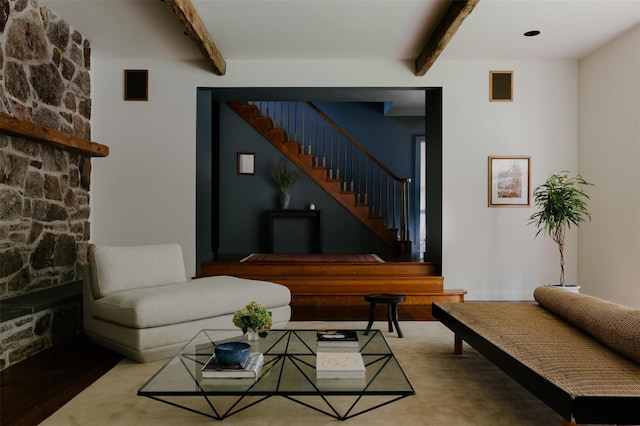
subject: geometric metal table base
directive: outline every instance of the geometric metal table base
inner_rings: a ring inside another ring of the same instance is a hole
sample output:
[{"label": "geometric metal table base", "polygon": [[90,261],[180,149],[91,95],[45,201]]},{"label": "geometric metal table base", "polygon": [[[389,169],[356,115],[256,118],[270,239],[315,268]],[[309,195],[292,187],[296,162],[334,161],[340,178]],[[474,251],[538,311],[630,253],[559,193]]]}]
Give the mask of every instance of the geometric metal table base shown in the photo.
[{"label": "geometric metal table base", "polygon": [[316,330],[271,330],[266,338],[256,343],[251,341],[254,350],[264,353],[265,362],[258,380],[248,379],[202,379],[200,370],[213,352],[214,345],[228,341],[247,339],[237,330],[203,330],[137,391],[139,395],[217,420],[222,420],[277,396],[339,420],[346,420],[416,394],[379,330],[371,330],[371,334],[364,336],[364,330],[358,330],[359,347],[350,349],[361,353],[367,370],[366,379],[317,379],[315,370]]},{"label": "geometric metal table base", "polygon": [[[204,412],[176,402],[160,398],[156,396],[144,395],[149,398],[179,408],[217,420],[223,420],[246,409],[276,396],[263,396],[247,405],[240,405],[244,398],[252,398],[245,396],[239,397],[235,404],[223,410],[215,406],[214,398],[221,398],[204,395],[199,397],[193,396],[184,396],[179,398],[204,398],[212,411],[210,412]],[[326,403],[324,409],[307,402],[302,401],[292,397],[281,395],[282,397],[291,401],[339,420],[347,420],[357,416],[405,398],[410,395],[394,397],[387,401],[365,409],[358,410],[358,404],[363,397],[349,397],[347,396],[335,398],[355,398],[355,401],[350,405],[348,410],[342,413],[337,410],[327,398],[319,396],[311,397],[314,398],[319,398]]]}]

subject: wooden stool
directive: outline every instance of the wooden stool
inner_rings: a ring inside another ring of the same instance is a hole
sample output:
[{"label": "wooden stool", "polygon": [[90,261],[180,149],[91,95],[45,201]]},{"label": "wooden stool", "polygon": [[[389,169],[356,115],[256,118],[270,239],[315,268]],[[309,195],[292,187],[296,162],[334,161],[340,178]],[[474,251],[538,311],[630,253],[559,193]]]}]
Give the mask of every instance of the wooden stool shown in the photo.
[{"label": "wooden stool", "polygon": [[376,305],[378,303],[384,303],[388,305],[387,310],[388,328],[389,332],[393,332],[393,324],[395,324],[396,330],[399,338],[404,337],[399,326],[398,319],[397,304],[406,301],[406,295],[396,294],[369,294],[364,297],[365,301],[370,303],[370,313],[367,328],[364,334],[367,336],[375,319]]}]

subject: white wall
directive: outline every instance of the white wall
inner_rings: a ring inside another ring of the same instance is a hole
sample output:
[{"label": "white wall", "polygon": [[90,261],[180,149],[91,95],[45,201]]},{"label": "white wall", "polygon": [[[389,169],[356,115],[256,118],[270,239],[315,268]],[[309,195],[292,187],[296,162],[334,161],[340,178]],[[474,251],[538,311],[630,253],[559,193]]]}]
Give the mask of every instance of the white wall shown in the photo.
[{"label": "white wall", "polygon": [[[633,306],[640,306],[639,277],[640,144],[640,30],[636,28],[578,63],[573,61],[439,61],[425,77],[414,77],[409,64],[393,62],[368,63],[358,62],[313,63],[307,62],[229,62],[226,77],[214,76],[203,63],[159,59],[139,61],[103,58],[94,50],[93,68],[94,94],[93,136],[96,141],[110,145],[111,156],[94,160],[93,189],[92,240],[100,244],[141,244],[176,241],[183,246],[188,274],[195,272],[195,103],[197,87],[283,86],[443,87],[444,271],[446,287],[468,289],[467,300],[530,300],[533,287],[559,279],[558,257],[555,244],[547,238],[534,239],[535,228],[525,225],[534,208],[487,208],[487,156],[492,155],[531,155],[532,189],[553,172],[565,169],[579,172],[598,185],[590,190],[593,222],[580,228],[580,268],[578,277],[578,232],[572,229],[567,243],[567,282],[580,282],[584,292]],[[122,97],[123,69],[150,69],[150,102],[123,102]],[[514,103],[488,103],[488,70],[514,70]],[[582,116],[578,123],[578,105]]]},{"label": "white wall", "polygon": [[[549,173],[563,169],[576,170],[577,152],[577,63],[572,61],[538,62],[499,61],[438,62],[425,77],[414,77],[409,64],[397,62],[229,62],[226,77],[211,74],[202,63],[170,60],[142,60],[103,58],[94,48],[92,64],[94,87],[93,139],[110,146],[111,156],[94,161],[93,187],[92,240],[98,244],[129,245],[176,241],[184,248],[187,273],[195,272],[195,104],[197,87],[286,86],[422,87],[443,86],[444,142],[444,271],[446,287],[468,289],[468,300],[530,299],[533,288],[542,283],[556,281],[559,274],[557,255],[552,241],[541,238],[534,240],[535,229],[525,224],[533,208],[487,208],[487,156],[492,155],[532,155],[532,186],[540,184]],[[123,69],[149,69],[149,102],[124,102],[122,94]],[[514,70],[514,101],[510,103],[489,103],[488,98],[489,70]],[[569,235],[567,273],[568,281],[575,281],[577,273],[575,235]]]},{"label": "white wall", "polygon": [[[539,62],[524,62],[476,61],[440,64],[447,78],[444,82],[444,115],[443,217],[444,222],[443,273],[447,287],[468,289],[467,300],[530,300],[535,287],[545,283],[558,282],[560,272],[558,255],[555,244],[548,238],[539,237],[534,239],[536,228],[527,225],[528,218],[534,211],[534,207],[488,207],[488,156],[505,155],[531,155],[531,189],[543,182],[549,173],[565,169],[576,171],[577,121],[577,63],[573,61]],[[489,70],[513,70],[514,102],[488,102],[488,78]],[[576,233],[569,233],[566,250],[567,282],[576,282]]]},{"label": "white wall", "polygon": [[579,157],[580,173],[597,185],[589,192],[593,195],[590,206],[593,222],[580,228],[579,250],[579,279],[584,292],[636,308],[640,308],[640,64],[640,25],[580,61],[579,105],[580,113],[579,130]]},{"label": "white wall", "polygon": [[[110,147],[110,156],[92,161],[92,242],[103,245],[136,245],[175,242],[182,244],[188,275],[195,273],[195,131],[196,93],[191,74],[202,74],[197,68],[162,63],[103,60],[95,58],[93,62],[93,139]],[[149,69],[149,102],[123,102],[123,87],[124,69]]]},{"label": "white wall", "polygon": [[[94,48],[92,59],[93,81],[93,139],[110,147],[110,157],[93,160],[92,191],[92,241],[97,244],[110,245],[133,245],[172,242],[179,242],[183,249],[187,274],[195,274],[195,141],[196,91],[198,87],[289,86],[419,86],[425,84],[425,80],[414,76],[406,63],[330,62],[228,62],[226,77],[215,76],[203,61],[178,61],[174,59],[120,59],[107,55],[101,56],[101,50]],[[123,97],[123,74],[125,69],[149,69],[149,102],[124,102]],[[370,72],[363,78],[363,70],[375,70]]]}]

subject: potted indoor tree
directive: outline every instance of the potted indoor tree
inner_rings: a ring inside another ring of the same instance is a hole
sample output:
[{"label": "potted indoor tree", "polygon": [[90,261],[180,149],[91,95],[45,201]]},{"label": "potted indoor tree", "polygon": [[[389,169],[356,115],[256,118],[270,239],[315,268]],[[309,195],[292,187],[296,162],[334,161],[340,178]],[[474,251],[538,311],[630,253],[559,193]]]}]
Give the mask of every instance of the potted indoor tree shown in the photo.
[{"label": "potted indoor tree", "polygon": [[278,162],[273,162],[271,170],[271,175],[275,184],[281,189],[281,196],[280,200],[282,209],[288,209],[290,201],[290,196],[287,190],[292,187],[303,175],[301,171],[292,170],[287,160],[281,160]]},{"label": "potted indoor tree", "polygon": [[579,227],[582,222],[591,220],[586,201],[590,198],[584,191],[584,186],[594,186],[588,182],[580,175],[572,176],[566,171],[562,171],[556,174],[551,174],[544,183],[535,189],[533,195],[534,201],[539,210],[529,217],[529,224],[534,224],[538,230],[535,237],[542,233],[549,235],[558,246],[560,257],[560,282],[559,287],[576,291],[580,289],[578,285],[565,285],[564,263],[564,248],[566,231],[573,225]]}]

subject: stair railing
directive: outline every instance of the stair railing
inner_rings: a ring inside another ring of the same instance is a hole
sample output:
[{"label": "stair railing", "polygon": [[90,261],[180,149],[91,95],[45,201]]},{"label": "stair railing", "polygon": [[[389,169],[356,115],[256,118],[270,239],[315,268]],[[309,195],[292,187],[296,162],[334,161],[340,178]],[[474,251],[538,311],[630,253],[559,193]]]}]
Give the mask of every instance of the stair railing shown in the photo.
[{"label": "stair railing", "polygon": [[326,168],[327,179],[339,181],[343,193],[354,193],[355,203],[368,206],[370,217],[381,217],[386,228],[398,230],[397,237],[399,241],[405,244],[410,241],[409,218],[410,211],[409,200],[411,178],[399,178],[368,151],[341,127],[311,102],[293,101],[252,101],[262,116],[271,118],[273,127],[285,131],[285,142],[298,142],[300,155],[312,155],[314,168]]}]

